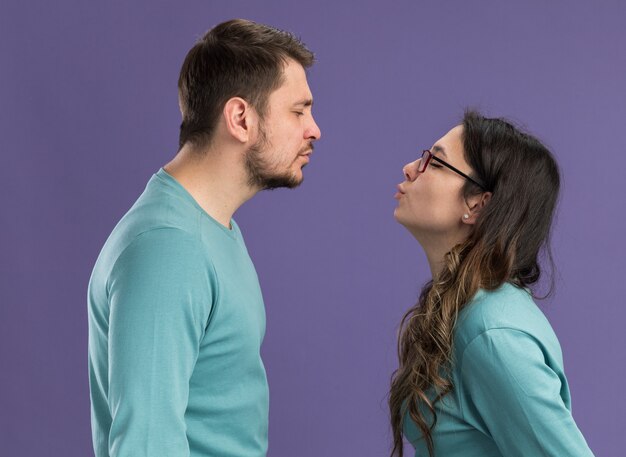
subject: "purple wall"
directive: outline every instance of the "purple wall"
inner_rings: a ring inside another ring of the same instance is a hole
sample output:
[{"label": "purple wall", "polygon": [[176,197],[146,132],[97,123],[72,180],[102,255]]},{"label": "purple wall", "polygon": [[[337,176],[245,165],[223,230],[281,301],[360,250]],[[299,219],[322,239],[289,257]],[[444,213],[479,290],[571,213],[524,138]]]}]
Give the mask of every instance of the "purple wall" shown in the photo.
[{"label": "purple wall", "polygon": [[451,128],[467,105],[520,121],[554,149],[565,179],[553,244],[559,269],[557,295],[543,306],[562,343],[576,420],[597,456],[622,455],[626,402],[621,383],[626,374],[624,319],[626,204],[625,200],[626,38],[624,3],[542,2],[394,2],[239,2],[108,2],[2,0],[0,11],[0,152],[2,160],[0,290],[0,456],[92,456],[87,371],[86,287],[93,263],[109,232],[143,189],[148,179],[176,150],[179,119],[176,98],[177,75],[186,51],[207,28],[232,17],[245,17],[297,32],[317,54],[319,60],[308,78],[316,100],[315,114],[323,133],[301,189],[260,194],[237,213],[264,289],[268,319],[264,353],[271,389],[270,456],[385,456],[389,439],[385,397],[395,360],[395,333],[403,311],[412,304],[429,270],[419,246],[393,219],[395,184],[402,180],[401,166]]}]

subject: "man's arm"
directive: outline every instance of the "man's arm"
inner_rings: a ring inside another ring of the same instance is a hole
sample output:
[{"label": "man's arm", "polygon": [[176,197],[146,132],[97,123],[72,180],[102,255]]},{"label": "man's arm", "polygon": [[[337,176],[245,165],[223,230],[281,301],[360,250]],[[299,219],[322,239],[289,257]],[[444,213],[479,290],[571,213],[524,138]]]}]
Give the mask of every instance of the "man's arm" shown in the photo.
[{"label": "man's arm", "polygon": [[108,341],[109,353],[108,402],[112,420],[109,438],[109,452],[111,457],[188,456],[189,452],[184,416],[188,401],[189,384],[212,305],[215,285],[214,271],[199,242],[182,230],[166,228],[149,231],[137,237],[118,259],[111,274],[108,285],[110,307]]}]

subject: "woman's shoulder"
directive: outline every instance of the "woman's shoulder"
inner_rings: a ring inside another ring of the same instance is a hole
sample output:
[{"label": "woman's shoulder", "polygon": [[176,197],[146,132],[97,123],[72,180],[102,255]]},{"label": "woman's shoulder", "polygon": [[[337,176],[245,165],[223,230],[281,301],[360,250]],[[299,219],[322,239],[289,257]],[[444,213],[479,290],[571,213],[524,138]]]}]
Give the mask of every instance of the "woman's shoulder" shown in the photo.
[{"label": "woman's shoulder", "polygon": [[544,345],[560,352],[559,343],[549,322],[534,300],[532,294],[528,289],[519,287],[509,283],[505,283],[496,289],[491,291],[480,289],[460,312],[455,331],[455,346],[461,350],[474,339],[492,330],[508,330],[514,332],[523,332]]}]

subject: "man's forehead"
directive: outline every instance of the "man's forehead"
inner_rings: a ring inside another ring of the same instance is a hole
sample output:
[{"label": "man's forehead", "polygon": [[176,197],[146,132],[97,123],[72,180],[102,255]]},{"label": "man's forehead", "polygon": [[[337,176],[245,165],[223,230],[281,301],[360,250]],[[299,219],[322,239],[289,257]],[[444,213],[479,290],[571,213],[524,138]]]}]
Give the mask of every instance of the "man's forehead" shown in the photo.
[{"label": "man's forehead", "polygon": [[283,74],[286,78],[294,80],[302,79],[302,80],[306,81],[306,73],[304,67],[298,62],[288,57],[284,63],[283,68]]},{"label": "man's forehead", "polygon": [[289,103],[294,105],[299,104],[305,106],[311,106],[313,102],[313,98],[306,78],[306,73],[301,65],[294,61],[290,61],[285,67],[283,74],[283,81],[280,87],[273,92],[270,97],[276,99],[286,99]]}]

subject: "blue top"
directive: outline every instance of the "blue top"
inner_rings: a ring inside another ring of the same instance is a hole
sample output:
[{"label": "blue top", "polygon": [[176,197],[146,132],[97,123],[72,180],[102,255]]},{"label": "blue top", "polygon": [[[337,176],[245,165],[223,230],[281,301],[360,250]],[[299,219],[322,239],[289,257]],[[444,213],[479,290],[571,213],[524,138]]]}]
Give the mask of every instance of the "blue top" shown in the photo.
[{"label": "blue top", "polygon": [[[454,336],[454,362],[452,376],[454,390],[436,405],[438,420],[433,433],[435,457],[527,457],[531,456],[570,457],[587,457],[593,455],[571,414],[571,399],[563,367],[562,353],[558,340],[546,318],[534,302],[529,292],[507,283],[494,291],[479,290],[471,301],[460,312]],[[405,420],[405,435],[415,448],[415,456],[429,456],[426,445],[412,420]]]},{"label": "blue top", "polygon": [[88,293],[89,329],[89,370],[93,442],[96,457],[218,456],[223,457],[261,457],[267,453],[268,387],[260,350],[265,330],[265,311],[257,276],[237,224],[231,220],[232,229],[225,227],[209,216],[174,178],[161,169],[150,180],[144,192],[111,233],[98,258],[91,277]]}]

